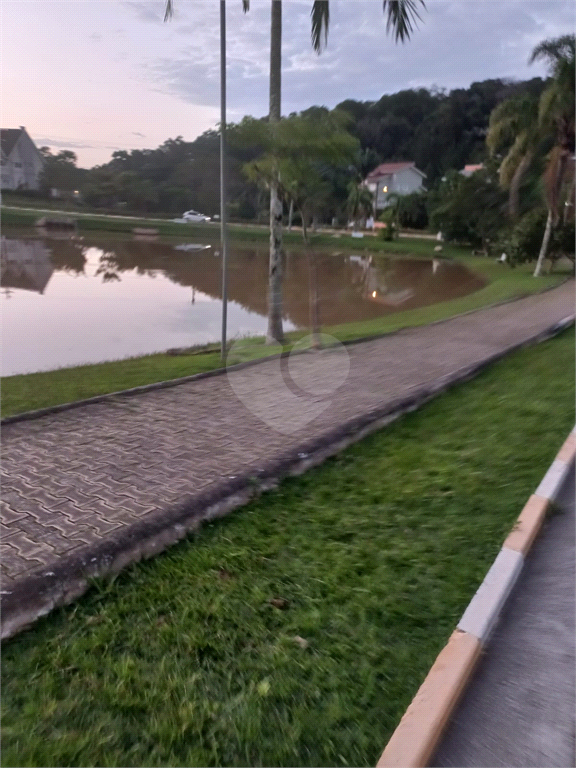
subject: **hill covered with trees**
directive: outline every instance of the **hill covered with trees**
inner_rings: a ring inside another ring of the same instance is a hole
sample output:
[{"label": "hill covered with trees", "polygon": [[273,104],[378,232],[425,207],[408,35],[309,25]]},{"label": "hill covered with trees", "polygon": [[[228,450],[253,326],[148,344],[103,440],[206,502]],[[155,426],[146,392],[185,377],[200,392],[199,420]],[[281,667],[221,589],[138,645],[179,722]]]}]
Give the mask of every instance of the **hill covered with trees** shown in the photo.
[{"label": "hill covered with trees", "polygon": [[[460,170],[466,163],[479,163],[487,158],[486,137],[491,113],[496,106],[508,98],[525,92],[538,98],[546,85],[540,77],[524,82],[513,82],[497,79],[474,83],[467,89],[443,90],[411,89],[384,96],[372,103],[346,99],[335,108],[350,115],[348,130],[359,142],[360,150],[356,164],[356,174],[362,176],[386,160],[413,160],[426,175],[428,189],[434,188],[449,170]],[[48,155],[42,188],[79,189],[87,205],[103,209],[121,209],[132,213],[178,215],[190,207],[212,216],[219,212],[219,133],[211,129],[190,143],[179,137],[169,139],[155,149],[115,151],[109,163],[75,174],[75,156],[70,152]],[[263,191],[243,173],[244,165],[258,157],[259,147],[246,147],[234,139],[239,126],[231,124],[229,128],[230,149],[229,192],[232,217],[247,220],[266,219],[267,202]],[[327,181],[332,184],[332,197],[324,202],[324,218],[345,217],[346,191],[345,170],[349,168],[349,162],[344,169],[337,169]],[[326,108],[311,107],[302,114],[324,113]]]}]

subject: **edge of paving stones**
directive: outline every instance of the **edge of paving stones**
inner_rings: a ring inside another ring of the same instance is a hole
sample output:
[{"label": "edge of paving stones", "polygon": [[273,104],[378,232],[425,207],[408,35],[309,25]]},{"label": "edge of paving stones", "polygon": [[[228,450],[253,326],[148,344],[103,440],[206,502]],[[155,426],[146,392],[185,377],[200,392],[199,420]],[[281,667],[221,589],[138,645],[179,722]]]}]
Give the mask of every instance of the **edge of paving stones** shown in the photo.
[{"label": "edge of paving stones", "polygon": [[520,575],[525,561],[550,509],[567,477],[576,455],[576,426],[571,432],[535,492],[531,495],[480,586],[473,597],[445,647],[441,651],[389,741],[378,763],[378,768],[424,768],[432,758],[438,746],[445,727],[470,679],[478,661],[490,638],[508,598]]},{"label": "edge of paving stones", "polygon": [[162,511],[109,536],[95,545],[90,545],[31,574],[8,584],[1,596],[2,639],[10,638],[55,608],[70,603],[88,589],[93,579],[119,572],[128,565],[157,554],[198,528],[203,521],[222,517],[266,491],[276,487],[284,477],[299,475],[407,413],[415,410],[452,386],[473,378],[487,367],[514,351],[549,339],[573,324],[576,318],[572,315],[523,341],[437,379],[425,387],[416,388],[412,393],[346,422],[283,456],[268,462],[263,469],[247,473],[220,483],[215,489],[195,497],[188,502]]},{"label": "edge of paving stones", "polygon": [[[301,350],[274,354],[229,366],[224,366],[200,373],[139,386],[74,401],[23,412],[5,417],[0,419],[1,426],[26,420],[31,420],[52,414],[110,400],[113,401],[120,397],[127,397],[156,390],[173,387],[190,382],[225,374],[229,371],[239,370],[293,354],[306,354],[308,350]],[[547,287],[532,294],[519,295],[513,298],[480,307],[420,326],[405,326],[389,332],[342,341],[343,345],[348,346],[375,340],[398,334],[405,331],[442,324],[461,317],[485,310],[508,304],[548,292],[560,287],[572,279],[571,275],[556,285]]]}]

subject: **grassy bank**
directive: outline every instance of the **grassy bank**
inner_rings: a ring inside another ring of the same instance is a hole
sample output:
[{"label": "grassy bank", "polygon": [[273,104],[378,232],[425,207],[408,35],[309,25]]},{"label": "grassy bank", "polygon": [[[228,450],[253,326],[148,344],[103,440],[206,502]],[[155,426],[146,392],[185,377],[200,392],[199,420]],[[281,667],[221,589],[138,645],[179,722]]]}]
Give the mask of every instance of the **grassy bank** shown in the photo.
[{"label": "grassy bank", "polygon": [[[131,234],[134,228],[155,228],[161,237],[177,237],[190,240],[196,239],[218,241],[220,234],[217,222],[183,224],[163,219],[140,219],[115,215],[75,212],[65,212],[76,220],[79,232],[84,233],[111,232]],[[368,235],[362,239],[354,238],[347,234],[317,233],[309,233],[311,245],[315,248],[326,248],[359,251],[369,250],[388,253],[409,253],[430,257],[437,242],[415,238],[403,239],[390,243],[378,238]],[[32,227],[40,217],[50,213],[50,209],[28,209],[4,206],[0,210],[0,219],[2,226],[25,227]],[[230,242],[239,244],[268,242],[269,238],[269,231],[267,227],[247,224],[229,224]],[[297,230],[289,231],[285,229],[283,235],[285,245],[292,247],[304,247],[301,231]],[[455,257],[470,253],[470,249],[447,245],[445,249],[446,256]]]},{"label": "grassy bank", "polygon": [[226,519],[202,528],[194,537],[153,560],[130,568],[111,584],[97,586],[76,605],[59,610],[3,647],[3,766],[211,766],[233,765],[305,766],[374,765],[387,740],[490,565],[512,523],[574,423],[574,331],[553,340],[518,353],[302,477],[291,480]]},{"label": "grassy bank", "polygon": [[[1,402],[2,416],[5,416],[152,383],[194,374],[221,367],[220,355],[217,351],[205,352],[197,354],[173,356],[162,353],[115,361],[2,378]],[[468,296],[422,308],[397,313],[372,320],[322,329],[341,340],[347,340],[390,332],[406,326],[416,326],[451,317],[457,314],[531,293],[556,284],[567,276],[560,274],[533,279],[529,265],[512,270],[486,258],[463,255],[459,260],[486,280],[486,286]],[[252,339],[246,357],[267,355],[269,351],[262,339]],[[288,334],[288,346],[308,332],[300,331]]]}]

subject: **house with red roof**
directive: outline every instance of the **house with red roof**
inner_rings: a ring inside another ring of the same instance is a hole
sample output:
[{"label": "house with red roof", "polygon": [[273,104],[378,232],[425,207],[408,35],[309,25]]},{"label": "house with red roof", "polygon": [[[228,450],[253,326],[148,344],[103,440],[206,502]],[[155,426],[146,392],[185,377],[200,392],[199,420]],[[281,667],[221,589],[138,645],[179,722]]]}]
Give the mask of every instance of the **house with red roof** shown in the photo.
[{"label": "house with red roof", "polygon": [[483,169],[484,165],[482,163],[478,164],[471,164],[465,165],[464,169],[460,173],[466,177],[470,176],[474,173]]},{"label": "house with red roof", "polygon": [[405,161],[403,162],[393,162],[381,164],[367,175],[364,183],[375,196],[375,207],[376,211],[382,210],[387,207],[390,194],[404,195],[419,191],[425,191],[423,184],[426,175],[416,167],[414,161]]}]

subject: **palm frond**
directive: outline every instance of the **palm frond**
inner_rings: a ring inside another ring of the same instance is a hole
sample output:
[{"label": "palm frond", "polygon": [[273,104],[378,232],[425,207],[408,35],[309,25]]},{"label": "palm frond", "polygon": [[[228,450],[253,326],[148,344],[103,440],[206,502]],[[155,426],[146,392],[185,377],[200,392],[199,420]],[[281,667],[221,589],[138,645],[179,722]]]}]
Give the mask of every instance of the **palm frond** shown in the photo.
[{"label": "palm frond", "polygon": [[546,60],[550,67],[554,70],[559,61],[570,59],[574,60],[575,55],[576,39],[574,35],[571,35],[565,35],[558,38],[548,39],[543,41],[534,48],[529,59],[529,63],[542,59]]},{"label": "palm frond", "polygon": [[526,131],[522,131],[517,137],[500,166],[499,171],[499,178],[501,186],[505,189],[509,188],[518,167],[521,163],[523,159],[530,150],[529,138]]},{"label": "palm frond", "polygon": [[530,94],[526,94],[503,101],[493,110],[490,116],[488,132],[486,138],[486,145],[493,156],[501,147],[510,143],[522,131],[535,132],[538,124],[538,100]]},{"label": "palm frond", "polygon": [[510,217],[513,219],[517,218],[519,210],[519,198],[520,186],[523,178],[531,164],[533,156],[531,151],[527,151],[519,162],[510,182],[509,203],[508,205]]},{"label": "palm frond", "polygon": [[166,0],[165,14],[164,18],[164,22],[168,21],[172,17],[174,13],[173,0]]},{"label": "palm frond", "polygon": [[311,32],[312,45],[315,51],[320,54],[323,47],[327,44],[329,24],[329,4],[328,0],[315,0],[312,7],[311,14],[312,25]]},{"label": "palm frond", "polygon": [[387,32],[393,31],[396,42],[409,39],[416,25],[416,21],[422,19],[417,10],[419,6],[426,7],[424,0],[383,0],[383,10],[387,17],[387,23],[386,28]]}]

